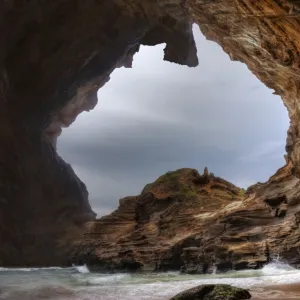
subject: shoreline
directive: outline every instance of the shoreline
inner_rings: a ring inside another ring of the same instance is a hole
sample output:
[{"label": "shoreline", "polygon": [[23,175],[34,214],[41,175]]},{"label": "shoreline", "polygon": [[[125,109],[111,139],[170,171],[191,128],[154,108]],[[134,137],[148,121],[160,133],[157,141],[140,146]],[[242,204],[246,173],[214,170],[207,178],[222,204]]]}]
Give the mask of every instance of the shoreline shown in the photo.
[{"label": "shoreline", "polygon": [[[252,296],[251,300],[262,300],[271,299],[292,300],[299,300],[300,298],[300,282],[299,283],[287,284],[283,284],[264,286],[250,287],[249,291]],[[300,281],[300,277],[299,280]]]}]

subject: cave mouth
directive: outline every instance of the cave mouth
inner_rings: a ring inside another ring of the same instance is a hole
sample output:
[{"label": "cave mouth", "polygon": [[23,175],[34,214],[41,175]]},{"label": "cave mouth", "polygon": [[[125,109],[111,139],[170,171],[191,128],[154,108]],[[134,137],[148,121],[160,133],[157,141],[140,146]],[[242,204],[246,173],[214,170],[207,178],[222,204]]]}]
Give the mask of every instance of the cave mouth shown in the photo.
[{"label": "cave mouth", "polygon": [[[0,262],[2,266],[59,265],[67,264],[67,256],[72,249],[70,241],[88,220],[94,219],[86,188],[70,167],[57,153],[55,146],[62,127],[68,127],[81,112],[93,109],[97,102],[97,90],[105,85],[113,71],[121,66],[130,67],[132,58],[142,45],[151,46],[166,43],[164,60],[194,68],[198,62],[197,53],[191,29],[192,23],[197,23],[206,37],[218,43],[232,60],[243,62],[265,85],[281,97],[288,111],[290,119],[286,148],[287,154],[286,159],[293,175],[300,177],[299,76],[299,14],[300,10],[299,1],[292,0],[272,1],[161,1],[65,1],[38,1],[32,2],[2,1],[0,5],[1,18],[0,29],[3,40],[0,55],[0,133],[1,137],[0,158],[0,223],[2,227],[0,238]],[[75,146],[72,150],[74,156],[80,148]],[[118,149],[116,145],[112,148],[112,155]],[[199,58],[204,59],[205,54],[200,52]],[[77,136],[78,140],[84,141],[83,136]],[[243,132],[246,137],[250,136],[248,132]],[[74,166],[74,161],[67,158]],[[118,190],[121,182],[117,182]]]},{"label": "cave mouth", "polygon": [[199,67],[189,68],[163,61],[162,56],[164,45],[153,47],[142,46],[139,52],[134,56],[133,70],[117,69],[111,76],[111,80],[98,91],[99,104],[88,114],[82,113],[72,125],[64,130],[58,141],[58,153],[71,164],[77,174],[86,184],[90,194],[90,202],[93,209],[98,215],[105,215],[117,207],[118,199],[127,195],[138,194],[145,185],[167,171],[185,167],[196,168],[201,172],[206,165],[211,172],[241,187],[246,187],[257,182],[266,181],[279,168],[284,164],[285,141],[289,123],[287,112],[279,96],[275,95],[249,71],[244,64],[230,61],[229,57],[216,43],[207,41],[196,26],[193,31],[199,53],[205,53],[199,61]]}]

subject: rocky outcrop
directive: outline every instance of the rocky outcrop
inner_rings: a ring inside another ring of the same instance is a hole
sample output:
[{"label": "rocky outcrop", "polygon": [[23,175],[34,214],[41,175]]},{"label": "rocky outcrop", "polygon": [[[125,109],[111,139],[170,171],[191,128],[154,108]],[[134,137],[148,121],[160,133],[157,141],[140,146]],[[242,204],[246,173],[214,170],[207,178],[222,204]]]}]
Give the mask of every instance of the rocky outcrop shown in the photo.
[{"label": "rocky outcrop", "polygon": [[276,175],[270,178],[269,182],[251,188],[240,203],[227,207],[224,215],[219,217],[217,222],[213,221],[202,237],[200,247],[183,249],[183,259],[185,263],[183,270],[187,272],[202,272],[202,264],[205,263],[217,270],[223,270],[253,268],[259,268],[271,260],[279,258],[297,266],[300,261],[300,257],[297,251],[299,246],[297,241],[300,234],[297,218],[299,207],[299,180],[291,174],[290,166],[286,166],[278,171]]},{"label": "rocky outcrop", "polygon": [[[196,49],[191,29],[192,22],[198,23],[206,37],[219,43],[232,59],[244,62],[259,79],[281,96],[288,110],[291,122],[287,140],[287,159],[291,164],[293,173],[300,177],[300,137],[299,99],[300,79],[299,75],[300,5],[297,0],[241,1],[225,0],[166,0],[162,1],[130,0],[76,1],[71,0],[21,1],[7,0],[0,3],[0,165],[0,264],[5,265],[17,264],[21,265],[60,264],[65,263],[65,252],[69,252],[67,238],[87,221],[95,217],[89,205],[86,189],[71,169],[56,153],[55,146],[62,127],[70,125],[80,112],[92,109],[97,103],[96,93],[108,80],[112,71],[120,66],[130,67],[133,55],[137,52],[141,44],[150,45],[166,43],[165,60],[194,67],[197,63]],[[272,200],[265,206],[274,207],[273,212],[282,216],[285,210],[285,203],[277,205],[282,200]]]},{"label": "rocky outcrop", "polygon": [[[75,256],[80,258],[78,262],[88,263],[93,268],[103,268],[108,270],[123,269],[164,270],[179,269],[183,266],[182,253],[183,249],[200,246],[202,234],[207,230],[207,226],[211,226],[212,221],[223,215],[227,206],[238,205],[242,200],[241,190],[223,179],[205,174],[201,175],[194,169],[181,169],[174,172],[169,172],[160,177],[153,183],[146,185],[141,194],[135,197],[121,198],[119,208],[111,214],[93,222],[89,222],[84,230],[82,238],[79,242],[79,249]],[[87,253],[87,249],[91,249],[91,253]]]},{"label": "rocky outcrop", "polygon": [[87,224],[76,244],[75,263],[87,263],[91,269],[98,269],[107,271],[122,270],[149,270],[153,271],[178,270],[188,273],[200,273],[226,271],[233,269],[259,268],[271,260],[279,257],[298,267],[300,263],[299,244],[300,230],[299,226],[300,182],[291,172],[291,166],[287,165],[281,169],[266,183],[251,187],[247,192],[218,177],[205,173],[201,175],[194,169],[183,169],[167,173],[145,187],[139,196],[121,199],[119,208],[112,214]]},{"label": "rocky outcrop", "polygon": [[239,288],[233,287],[229,285],[201,285],[183,292],[177,295],[169,300],[234,300],[251,299],[250,293],[246,290]]}]

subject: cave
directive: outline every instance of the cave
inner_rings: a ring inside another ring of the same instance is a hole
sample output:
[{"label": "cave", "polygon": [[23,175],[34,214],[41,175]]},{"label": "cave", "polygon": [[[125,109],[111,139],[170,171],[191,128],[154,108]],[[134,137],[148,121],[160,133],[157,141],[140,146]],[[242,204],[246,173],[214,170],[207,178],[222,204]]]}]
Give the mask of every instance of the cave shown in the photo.
[{"label": "cave", "polygon": [[131,67],[133,55],[139,50],[140,45],[152,46],[166,42],[163,59],[194,68],[199,63],[191,25],[196,22],[205,36],[219,44],[232,60],[242,61],[268,87],[281,96],[289,114],[290,120],[286,148],[286,162],[294,176],[300,176],[299,117],[299,78],[300,2],[295,0],[241,1],[224,0],[212,1],[203,0],[147,1],[104,0],[100,1],[19,1],[8,0],[0,4],[0,30],[1,34],[0,67],[0,134],[1,138],[0,155],[0,220],[1,224],[0,243],[0,263],[4,266],[45,266],[70,264],[71,249],[69,243],[86,222],[96,217],[89,204],[87,189],[68,164],[59,157],[56,150],[56,144],[62,128],[70,125],[81,112],[93,109],[97,103],[97,92],[108,80],[113,70],[121,66]]}]

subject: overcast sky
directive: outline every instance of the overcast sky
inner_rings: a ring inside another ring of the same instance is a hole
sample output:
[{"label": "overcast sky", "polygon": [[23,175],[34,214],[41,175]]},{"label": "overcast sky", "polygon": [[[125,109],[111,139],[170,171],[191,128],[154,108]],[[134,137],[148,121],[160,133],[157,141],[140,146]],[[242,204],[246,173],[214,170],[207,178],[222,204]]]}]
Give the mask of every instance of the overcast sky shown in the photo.
[{"label": "overcast sky", "polygon": [[90,201],[93,208],[99,215],[107,214],[118,207],[118,198],[138,194],[146,184],[153,181],[163,173],[185,167],[196,168],[202,173],[205,166],[216,175],[224,178],[241,187],[246,187],[258,181],[265,181],[280,167],[284,164],[285,142],[289,122],[286,109],[278,96],[272,95],[273,91],[265,87],[243,64],[231,61],[217,44],[206,40],[197,28],[195,34],[198,49],[199,67],[190,68],[163,61],[163,45],[152,47],[142,47],[134,59],[133,69],[118,69],[114,71],[109,82],[98,93],[99,103],[93,111],[81,114],[72,126],[64,130],[59,140],[58,149],[60,155],[71,164],[78,175],[86,184],[90,194]]}]

